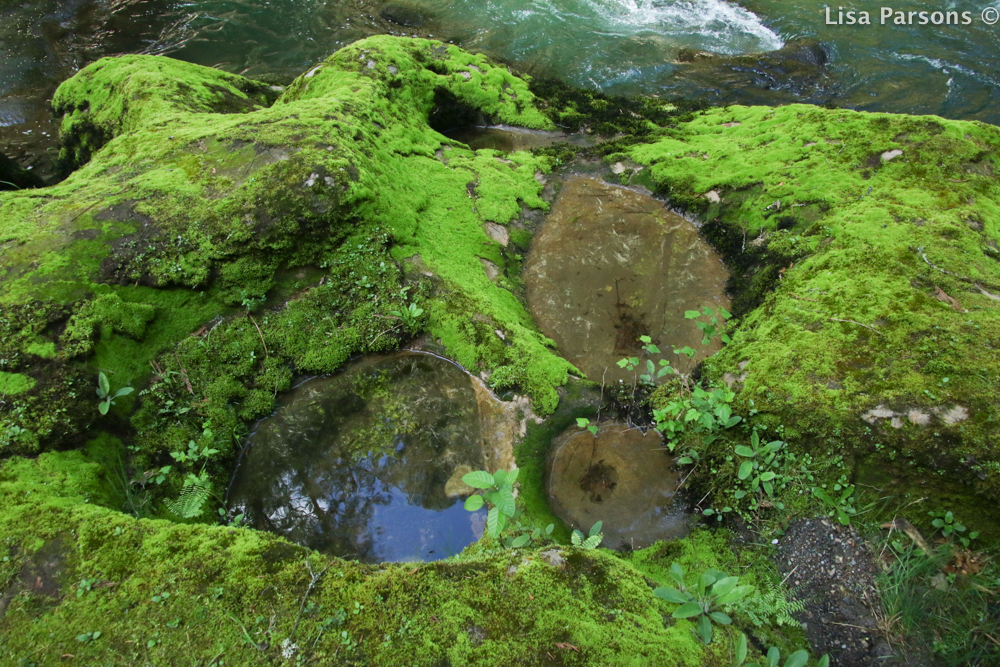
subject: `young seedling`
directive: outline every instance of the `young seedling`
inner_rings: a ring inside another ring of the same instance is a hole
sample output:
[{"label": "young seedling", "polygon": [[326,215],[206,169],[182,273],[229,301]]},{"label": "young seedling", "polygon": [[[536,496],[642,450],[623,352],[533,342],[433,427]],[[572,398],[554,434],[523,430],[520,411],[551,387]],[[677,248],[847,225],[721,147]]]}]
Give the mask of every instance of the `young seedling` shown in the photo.
[{"label": "young seedling", "polygon": [[113,396],[110,392],[111,389],[109,380],[103,372],[99,372],[98,385],[96,392],[100,400],[98,408],[101,415],[106,415],[116,399],[123,396],[133,393],[134,389],[129,386],[121,387]]}]

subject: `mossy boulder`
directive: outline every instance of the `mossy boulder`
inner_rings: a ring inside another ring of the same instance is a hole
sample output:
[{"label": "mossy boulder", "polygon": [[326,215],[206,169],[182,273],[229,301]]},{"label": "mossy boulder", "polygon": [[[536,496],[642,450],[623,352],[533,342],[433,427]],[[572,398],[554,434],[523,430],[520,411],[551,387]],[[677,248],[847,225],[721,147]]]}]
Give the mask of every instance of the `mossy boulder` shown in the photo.
[{"label": "mossy boulder", "polygon": [[1000,129],[982,123],[792,106],[778,108],[734,107],[709,111],[661,132],[656,140],[630,150],[631,158],[649,167],[647,175],[673,203],[698,214],[705,222],[704,231],[733,267],[734,311],[743,317],[732,343],[706,362],[704,371],[711,380],[739,389],[734,407],[737,414],[756,415],[756,424],[783,425],[786,439],[820,451],[839,450],[859,459],[873,453],[883,463],[898,456],[925,471],[965,483],[995,499],[1000,491],[1000,452],[997,447],[1000,372],[1000,181],[997,177]]},{"label": "mossy boulder", "polygon": [[634,565],[607,552],[550,547],[513,551],[484,544],[456,559],[432,563],[367,565],[319,555],[264,532],[220,526],[183,525],[161,520],[139,520],[92,503],[106,490],[100,467],[81,451],[43,454],[37,460],[7,459],[0,468],[0,595],[0,663],[13,664],[27,656],[38,666],[61,664],[68,653],[81,663],[112,665],[199,663],[212,664],[223,654],[227,665],[295,664],[296,659],[343,665],[435,665],[514,664],[726,666],[734,638],[721,631],[707,648],[693,635],[693,623],[668,617],[673,606],[654,597],[643,567],[662,584],[673,558],[693,567],[714,567],[727,550],[717,541],[670,550],[668,562],[653,555]]},{"label": "mossy boulder", "polygon": [[[98,415],[91,388],[100,369],[115,386],[146,386],[131,425],[139,430],[141,467],[171,462],[165,455],[199,435],[205,422],[228,434],[267,412],[295,373],[331,373],[353,354],[394,348],[410,333],[397,313],[415,299],[427,314],[426,327],[462,365],[489,372],[533,397],[540,411],[551,411],[571,365],[557,356],[531,322],[504,273],[507,251],[483,232],[485,223],[505,225],[526,207],[546,208],[536,174],[550,170],[550,160],[521,152],[502,159],[492,150],[474,152],[438,133],[453,125],[485,119],[532,128],[550,128],[552,122],[537,109],[526,82],[482,57],[434,41],[377,37],[343,48],[281,91],[234,75],[161,57],[135,56],[101,59],[61,85],[53,101],[63,120],[64,159],[81,167],[54,188],[0,194],[0,320],[5,371],[35,380],[30,390],[21,381],[13,410],[0,417],[0,453],[73,446]],[[487,277],[481,259],[499,268],[499,276]],[[132,399],[115,408],[124,419]]]}]

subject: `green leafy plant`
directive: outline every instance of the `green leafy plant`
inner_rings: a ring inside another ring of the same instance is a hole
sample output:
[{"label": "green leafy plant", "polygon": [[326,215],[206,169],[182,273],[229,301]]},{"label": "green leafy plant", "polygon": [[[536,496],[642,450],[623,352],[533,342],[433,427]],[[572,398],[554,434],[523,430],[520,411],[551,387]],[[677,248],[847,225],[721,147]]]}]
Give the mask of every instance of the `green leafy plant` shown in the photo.
[{"label": "green leafy plant", "polygon": [[520,470],[516,469],[509,472],[499,470],[492,474],[485,471],[474,471],[463,476],[463,481],[472,488],[483,490],[482,494],[471,495],[465,502],[465,509],[469,511],[477,511],[487,503],[490,508],[487,515],[487,530],[492,537],[498,538],[511,520],[515,518],[517,512],[515,500],[513,494],[513,486]]},{"label": "green leafy plant", "polygon": [[134,390],[134,388],[127,386],[120,388],[112,396],[110,383],[107,377],[103,372],[99,372],[96,392],[100,400],[98,407],[100,414],[105,415],[107,414],[111,406],[115,404],[115,399],[131,394]]},{"label": "green leafy plant", "polygon": [[103,634],[99,631],[94,631],[81,634],[76,637],[76,641],[83,643],[89,643],[96,640]]},{"label": "green leafy plant", "polygon": [[591,433],[596,437],[599,431],[599,427],[596,423],[592,423],[590,419],[586,418],[576,418],[576,423],[579,428],[583,428],[587,430]]},{"label": "green leafy plant", "polygon": [[976,539],[980,534],[976,531],[969,532],[967,536],[961,535],[967,531],[965,526],[956,520],[952,511],[940,512],[942,511],[932,511],[927,514],[933,519],[932,524],[934,528],[938,529],[943,537],[950,539],[954,537],[965,547],[968,548],[972,540]]},{"label": "green leafy plant", "polygon": [[[742,633],[737,643],[734,667],[779,667],[780,657],[780,650],[776,647],[770,647],[763,663],[754,662],[745,663],[748,651],[748,644],[746,635]],[[809,652],[801,648],[789,655],[782,667],[806,667],[809,662]],[[829,667],[829,656],[825,655],[816,662],[816,667]]]},{"label": "green leafy plant", "polygon": [[92,589],[100,580],[96,578],[92,579],[83,578],[78,586],[77,593],[77,597],[83,597],[87,593],[91,591]]},{"label": "green leafy plant", "polygon": [[578,530],[574,530],[571,536],[571,542],[573,546],[588,550],[596,549],[604,539],[601,530],[603,522],[599,521],[591,527],[588,535],[584,535],[582,531]]},{"label": "green leafy plant", "polygon": [[777,440],[761,445],[759,433],[755,429],[751,436],[750,446],[738,445],[734,448],[736,455],[744,459],[740,464],[737,475],[738,480],[746,483],[747,488],[736,490],[733,496],[738,500],[743,498],[749,493],[756,493],[762,490],[770,497],[774,496],[775,484],[781,482],[781,460],[778,454],[788,447],[784,441]]},{"label": "green leafy plant", "polygon": [[709,569],[697,577],[696,584],[692,587],[686,585],[684,570],[677,562],[670,567],[669,575],[677,585],[677,588],[662,586],[652,591],[655,596],[672,603],[680,605],[672,614],[673,618],[696,619],[697,634],[707,646],[711,643],[713,636],[713,623],[721,625],[731,625],[732,619],[720,608],[740,600],[752,592],[755,587],[748,585],[738,585],[738,578],[717,570]]},{"label": "green leafy plant", "polygon": [[390,314],[400,319],[409,330],[414,331],[418,328],[419,319],[424,313],[423,309],[417,306],[415,302],[411,302],[408,307],[396,310],[390,310]]},{"label": "green leafy plant", "polygon": [[717,438],[720,431],[730,428],[742,421],[741,417],[732,414],[730,405],[736,393],[725,388],[715,388],[709,392],[695,385],[690,391],[683,391],[672,397],[664,407],[653,410],[655,428],[661,432],[667,440],[670,451],[674,451],[678,441],[683,437],[689,435],[700,435],[702,444],[709,444]]},{"label": "green leafy plant", "polygon": [[554,529],[554,524],[549,524],[544,530],[537,527],[533,529],[521,526],[519,521],[516,520],[512,531],[518,534],[505,536],[502,541],[506,547],[514,549],[523,547],[532,542],[540,542],[549,537]]},{"label": "green leafy plant", "polygon": [[730,313],[723,308],[720,308],[716,311],[709,307],[703,307],[701,311],[693,310],[685,311],[685,319],[698,319],[703,315],[709,318],[707,322],[703,321],[699,321],[694,324],[701,330],[703,334],[702,345],[708,345],[713,337],[718,335],[724,344],[730,344],[731,340],[727,332],[727,321],[732,317]]},{"label": "green leafy plant", "polygon": [[811,489],[813,495],[822,501],[827,508],[830,516],[836,515],[839,522],[843,525],[850,525],[851,516],[857,513],[853,505],[854,485],[848,485],[846,476],[842,475],[837,483],[835,483],[833,489],[835,493],[839,492],[839,496],[832,496],[823,488],[815,487]]}]

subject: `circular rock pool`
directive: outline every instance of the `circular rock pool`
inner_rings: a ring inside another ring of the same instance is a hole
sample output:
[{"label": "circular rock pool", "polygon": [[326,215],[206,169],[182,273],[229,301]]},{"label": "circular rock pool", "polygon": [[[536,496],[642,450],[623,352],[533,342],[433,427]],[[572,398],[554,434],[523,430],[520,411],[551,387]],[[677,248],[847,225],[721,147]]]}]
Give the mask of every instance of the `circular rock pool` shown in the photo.
[{"label": "circular rock pool", "polygon": [[681,538],[688,533],[688,516],[684,504],[676,495],[680,477],[673,469],[673,458],[665,452],[662,437],[654,429],[645,432],[619,424],[602,424],[596,437],[588,431],[573,426],[556,438],[551,446],[547,470],[546,485],[552,510],[568,525],[587,533],[593,524],[603,520],[604,546],[642,548],[656,541]]},{"label": "circular rock pool", "polygon": [[249,525],[279,534],[297,543],[329,554],[371,562],[441,559],[455,554],[482,535],[485,512],[468,513],[460,500],[470,490],[461,481],[462,474],[485,467],[493,457],[484,448],[482,421],[472,378],[449,361],[426,354],[402,353],[395,355],[358,360],[336,375],[308,380],[283,396],[274,415],[257,423],[241,458],[229,492],[229,506],[245,513]]}]

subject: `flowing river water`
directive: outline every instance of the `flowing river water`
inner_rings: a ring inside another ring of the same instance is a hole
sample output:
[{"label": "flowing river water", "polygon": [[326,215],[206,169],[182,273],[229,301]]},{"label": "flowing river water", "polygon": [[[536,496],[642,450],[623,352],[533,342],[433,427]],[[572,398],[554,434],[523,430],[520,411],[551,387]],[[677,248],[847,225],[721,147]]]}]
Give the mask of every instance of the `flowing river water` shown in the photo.
[{"label": "flowing river water", "polygon": [[[938,115],[1000,123],[1000,26],[983,22],[983,9],[1000,4],[997,0],[916,0],[895,10],[969,13],[971,24],[921,25],[917,14],[910,25],[880,24],[880,6],[870,2],[844,6],[844,10],[869,11],[873,25],[827,24],[825,4],[783,0],[607,0],[406,0],[406,4],[365,0],[32,0],[24,3],[0,0],[0,151],[28,165],[39,161],[38,152],[52,152],[55,127],[48,118],[47,101],[58,82],[100,55],[125,52],[159,53],[256,77],[287,79],[301,72],[345,44],[371,34],[388,32],[438,38],[507,59],[530,73],[555,76],[578,85],[624,94],[678,95],[730,103],[824,102],[865,110]],[[831,19],[838,20],[838,5],[831,7]]]}]

